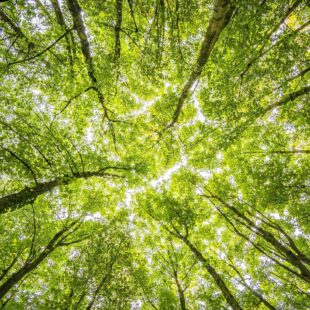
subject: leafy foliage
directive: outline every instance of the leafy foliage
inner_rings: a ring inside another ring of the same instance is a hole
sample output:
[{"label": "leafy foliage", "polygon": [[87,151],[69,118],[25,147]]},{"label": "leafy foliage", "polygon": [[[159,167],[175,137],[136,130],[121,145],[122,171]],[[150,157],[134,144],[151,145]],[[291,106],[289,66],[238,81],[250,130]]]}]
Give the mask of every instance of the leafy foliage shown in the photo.
[{"label": "leafy foliage", "polygon": [[97,1],[75,0],[0,0],[0,91],[1,95],[0,116],[0,300],[2,309],[306,309],[310,306],[309,185],[310,154],[309,135],[309,6],[306,1],[236,0],[117,0]]}]

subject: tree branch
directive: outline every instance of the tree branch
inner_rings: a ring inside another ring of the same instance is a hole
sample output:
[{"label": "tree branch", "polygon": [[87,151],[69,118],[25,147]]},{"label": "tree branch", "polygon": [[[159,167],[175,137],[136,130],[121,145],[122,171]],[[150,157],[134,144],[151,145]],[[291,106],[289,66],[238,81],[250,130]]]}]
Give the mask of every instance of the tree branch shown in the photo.
[{"label": "tree branch", "polygon": [[50,50],[52,48],[62,39],[69,33],[73,30],[71,29],[69,29],[54,42],[46,48],[37,54],[25,59],[24,59],[9,63],[8,66],[12,66],[13,65],[18,64],[32,60],[42,55],[46,52]]}]

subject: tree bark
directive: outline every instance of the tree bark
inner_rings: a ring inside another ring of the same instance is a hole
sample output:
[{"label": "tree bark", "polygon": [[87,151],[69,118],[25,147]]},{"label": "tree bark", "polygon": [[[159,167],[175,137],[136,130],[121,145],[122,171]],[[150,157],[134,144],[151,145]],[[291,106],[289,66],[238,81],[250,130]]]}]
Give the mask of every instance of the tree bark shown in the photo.
[{"label": "tree bark", "polygon": [[86,310],[90,310],[93,306],[96,300],[98,294],[101,289],[105,283],[107,281],[110,274],[111,273],[106,273],[100,282],[94,293],[94,294],[91,299],[86,308]]},{"label": "tree bark", "polygon": [[226,149],[227,148],[245,131],[253,124],[255,123],[256,119],[262,117],[267,113],[273,109],[277,107],[280,107],[286,104],[291,101],[293,101],[302,96],[309,94],[310,90],[310,86],[305,86],[296,91],[283,96],[276,102],[267,106],[266,108],[253,112],[253,115],[247,119],[242,123],[239,125],[237,125],[232,131],[231,130],[227,136],[227,141],[225,141],[225,145],[223,144],[222,143],[221,147]]},{"label": "tree bark", "polygon": [[288,94],[284,96],[277,102],[268,106],[263,110],[263,115],[274,108],[282,106],[291,101],[293,101],[299,97],[308,94],[310,91],[310,86],[306,86],[292,93]]},{"label": "tree bark", "polygon": [[276,310],[276,308],[271,305],[265,298],[250,286],[247,284],[244,278],[237,268],[232,264],[229,264],[236,272],[239,276],[241,280],[243,286],[244,286],[249,289],[252,293],[254,295],[269,309],[272,310]]},{"label": "tree bark", "polygon": [[61,185],[66,183],[57,180],[53,180],[48,182],[43,183],[39,183],[35,186],[31,188],[26,187],[22,190],[16,193],[5,196],[0,199],[0,215],[9,211],[9,210],[14,211],[28,204],[33,203],[38,196],[42,194],[50,191],[57,186]]},{"label": "tree bark", "polygon": [[112,273],[113,267],[116,262],[118,257],[118,252],[112,259],[110,262],[106,272],[105,273],[102,278],[93,295],[86,308],[86,310],[90,310],[93,306],[96,301],[98,295],[100,291],[104,285],[109,279]]},{"label": "tree bark", "polygon": [[186,306],[186,302],[185,298],[184,291],[182,288],[181,284],[180,284],[178,276],[178,272],[175,270],[173,270],[174,279],[177,287],[178,293],[180,304],[181,310],[187,310]]},{"label": "tree bark", "polygon": [[[104,96],[98,85],[98,82],[95,73],[95,68],[93,62],[93,58],[91,54],[90,45],[89,41],[87,36],[86,29],[82,16],[82,10],[77,0],[66,0],[68,8],[71,14],[73,20],[74,28],[77,32],[80,42],[81,50],[84,57],[87,68],[88,75],[91,81],[93,90],[97,93],[98,100],[102,107],[104,111],[104,117],[111,121],[112,121],[109,115],[109,110],[106,106]],[[115,139],[113,130],[112,131],[113,139]]]}]

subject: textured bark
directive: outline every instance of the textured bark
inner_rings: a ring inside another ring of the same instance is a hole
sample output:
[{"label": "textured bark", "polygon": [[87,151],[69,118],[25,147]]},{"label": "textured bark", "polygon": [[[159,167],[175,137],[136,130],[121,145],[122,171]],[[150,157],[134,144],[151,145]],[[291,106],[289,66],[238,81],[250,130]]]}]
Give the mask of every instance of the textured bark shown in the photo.
[{"label": "textured bark", "polygon": [[215,0],[214,2],[212,15],[209,23],[208,28],[201,46],[197,60],[187,81],[184,86],[181,94],[178,100],[178,104],[173,116],[172,121],[165,127],[168,128],[174,126],[178,119],[185,101],[189,95],[191,89],[194,84],[200,76],[205,65],[206,64],[214,46],[219,38],[220,35],[225,28],[229,22],[232,16],[235,9],[236,8],[231,5],[229,0]]},{"label": "textured bark", "polygon": [[220,289],[226,300],[229,305],[235,310],[235,309],[239,310],[242,309],[241,307],[236,300],[229,290],[225,283],[221,277],[216,271],[210,264],[207,264],[206,267],[208,271]]},{"label": "textured bark", "polygon": [[109,176],[120,177],[122,176],[110,174],[105,171],[109,169],[130,170],[130,168],[108,167],[97,171],[90,171],[86,172],[74,173],[73,175],[56,179],[47,182],[41,183],[37,183],[35,187],[29,188],[27,187],[20,191],[16,193],[5,196],[0,199],[0,214],[8,212],[9,210],[14,211],[26,205],[34,202],[39,195],[46,193],[58,186],[68,184],[72,182],[77,179],[86,179],[95,176],[100,177]]},{"label": "textured bark", "polygon": [[273,151],[269,151],[271,152],[265,151],[254,151],[242,152],[239,154],[259,154],[263,155],[272,154],[310,154],[310,150],[277,150]]},{"label": "textured bark", "polygon": [[[86,28],[82,16],[82,10],[77,0],[66,0],[68,8],[71,14],[73,20],[74,28],[77,32],[80,42],[81,50],[83,54],[87,68],[88,75],[90,79],[92,84],[92,88],[97,94],[98,99],[104,111],[104,117],[111,121],[112,121],[109,115],[109,109],[105,106],[105,102],[103,94],[98,85],[97,79],[95,74],[95,70],[92,57],[90,48],[90,44],[86,32]],[[113,134],[113,129],[112,132]],[[113,137],[114,139],[114,134]]]},{"label": "textured bark", "polygon": [[16,210],[28,204],[32,204],[38,196],[42,194],[50,191],[57,186],[61,185],[66,183],[57,180],[53,180],[48,182],[43,183],[39,183],[35,186],[31,188],[27,187],[20,191],[16,193],[5,196],[0,199],[0,214],[6,213],[11,210],[12,211]]},{"label": "textured bark", "polygon": [[60,25],[65,28],[66,26],[64,18],[60,7],[59,2],[58,0],[50,0],[54,10],[56,17],[57,21],[59,24]]}]

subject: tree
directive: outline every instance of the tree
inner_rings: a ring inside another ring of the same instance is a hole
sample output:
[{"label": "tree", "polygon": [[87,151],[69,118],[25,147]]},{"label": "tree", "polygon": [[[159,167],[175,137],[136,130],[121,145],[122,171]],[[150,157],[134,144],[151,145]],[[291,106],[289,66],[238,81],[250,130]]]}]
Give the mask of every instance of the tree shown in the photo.
[{"label": "tree", "polygon": [[310,258],[309,243],[309,102],[309,12],[307,1],[297,0],[268,1],[264,0],[115,0],[97,1],[75,0],[0,1],[0,232],[0,306],[5,309],[204,309],[309,309]]}]

